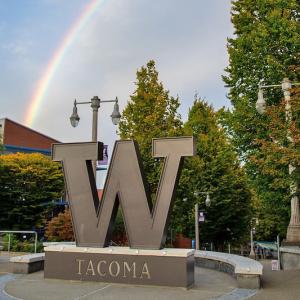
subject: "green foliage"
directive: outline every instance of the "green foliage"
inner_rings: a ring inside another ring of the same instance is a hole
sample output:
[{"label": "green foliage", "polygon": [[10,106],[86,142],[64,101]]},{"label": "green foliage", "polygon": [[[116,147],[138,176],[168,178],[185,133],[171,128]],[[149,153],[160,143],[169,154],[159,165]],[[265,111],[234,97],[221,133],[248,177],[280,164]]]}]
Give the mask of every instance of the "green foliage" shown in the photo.
[{"label": "green foliage", "polygon": [[[257,213],[260,220],[257,231],[259,239],[275,239],[277,233],[284,237],[289,219],[290,204],[291,196],[289,188],[292,183],[300,181],[300,128],[299,124],[300,104],[300,89],[293,89],[291,103],[293,114],[292,118],[290,122],[286,122],[285,107],[285,100],[277,105],[269,106],[266,111],[266,115],[269,119],[269,126],[267,139],[256,139],[256,143],[259,147],[259,150],[251,155],[249,165],[254,169],[258,170],[258,174],[252,180],[258,182],[257,189],[260,196],[264,201],[258,205]],[[287,166],[290,164],[297,168],[290,176],[287,175]]]},{"label": "green foliage", "polygon": [[0,155],[4,149],[2,138],[2,135],[0,135]]},{"label": "green foliage", "polygon": [[[251,196],[244,170],[240,167],[237,155],[233,148],[229,143],[223,130],[218,124],[218,116],[206,102],[196,99],[193,106],[190,110],[188,120],[184,126],[184,131],[185,135],[194,135],[197,142],[197,156],[192,158],[187,159],[187,163],[182,173],[178,190],[178,196],[175,203],[174,213],[175,217],[172,222],[172,226],[178,231],[192,238],[194,237],[194,204],[198,201],[200,210],[206,210],[206,221],[200,224],[200,237],[203,242],[213,242],[217,247],[221,248],[224,243],[229,241],[233,243],[241,242],[248,231],[251,215],[250,216],[251,204]],[[206,208],[205,203],[206,195],[197,192],[207,192],[211,192],[211,206]]]},{"label": "green foliage", "polygon": [[[151,154],[152,138],[175,136],[180,135],[182,131],[182,124],[180,116],[177,112],[179,105],[179,100],[169,95],[169,91],[165,90],[163,85],[158,78],[158,73],[155,67],[155,62],[151,59],[146,66],[141,67],[137,72],[136,90],[135,90],[122,114],[122,118],[119,125],[120,134],[122,139],[133,139],[138,142],[144,168],[151,192],[152,199],[155,199],[155,194],[159,179],[162,163],[153,159]],[[117,230],[116,234],[121,233],[123,224],[120,220],[121,214],[119,214]]]},{"label": "green foliage", "polygon": [[[9,250],[13,252],[29,252],[33,253],[35,249],[35,240],[33,236],[29,239],[24,240],[21,238],[17,238],[19,237],[15,234],[10,234],[10,249]],[[9,235],[5,234],[3,237],[2,242],[3,249],[4,251],[8,251],[9,239]],[[37,252],[41,252],[43,251],[43,247],[42,242],[38,241],[37,244]]]},{"label": "green foliage", "polygon": [[182,124],[180,117],[177,112],[179,105],[179,100],[169,95],[169,92],[165,90],[162,83],[158,79],[158,73],[155,69],[155,61],[151,60],[137,72],[137,76],[136,89],[123,112],[119,127],[120,134],[122,139],[134,139],[138,142],[146,175],[153,195],[158,182],[160,169],[160,163],[154,160],[151,155],[151,148],[152,138],[180,135]]},{"label": "green foliage", "polygon": [[[265,85],[280,84],[284,77],[288,77],[291,81],[299,81],[300,75],[297,65],[299,65],[300,41],[300,2],[296,0],[237,0],[232,2],[232,20],[235,30],[235,34],[233,38],[228,39],[228,51],[230,59],[230,64],[226,69],[226,75],[222,77],[230,89],[229,97],[233,106],[232,111],[223,112],[222,119],[232,140],[244,162],[252,186],[258,195],[258,200],[256,210],[260,221],[259,228],[260,236],[265,239],[270,239],[280,232],[284,232],[288,222],[289,201],[286,197],[289,193],[289,180],[280,180],[288,177],[288,167],[282,160],[274,160],[274,164],[270,164],[270,154],[273,150],[273,159],[277,155],[274,147],[263,147],[259,141],[270,141],[274,131],[274,119],[269,115],[259,115],[255,108],[259,83]],[[281,88],[265,89],[264,95],[267,100],[267,105],[279,105],[283,96]],[[268,161],[269,171],[266,171],[268,164],[263,164],[266,173],[261,171],[262,164],[258,164],[258,160],[263,161]],[[277,169],[271,175],[271,169]]]},{"label": "green foliage", "polygon": [[4,252],[5,251],[7,251],[9,247],[9,239],[10,241],[10,250],[13,251],[18,251],[19,247],[19,245],[18,247],[19,242],[16,236],[17,235],[12,234],[11,233],[9,238],[9,234],[5,234],[2,239],[2,244]]},{"label": "green foliage", "polygon": [[[234,107],[233,112],[227,120],[237,146],[242,154],[256,147],[251,142],[261,133],[261,129],[267,128],[265,119],[262,125],[259,118],[266,119],[259,116],[255,109],[255,104],[257,97],[258,86],[261,81],[264,84],[280,84],[284,77],[288,77],[292,80],[299,80],[299,73],[297,74],[294,67],[299,62],[300,44],[300,26],[299,22],[300,10],[300,6],[299,1],[293,0],[238,0],[232,2],[232,21],[235,28],[235,37],[228,39],[228,51],[230,58],[230,64],[226,69],[227,75],[222,77],[230,89],[229,97]],[[268,104],[274,104],[279,103],[282,97],[282,93],[280,89],[269,89],[265,91],[265,96],[268,100]]]},{"label": "green foliage", "polygon": [[1,207],[0,214],[0,223],[2,229],[27,230],[43,226],[48,213],[51,208],[51,202],[60,198],[63,190],[63,177],[60,164],[51,161],[51,159],[40,154],[29,154],[17,153],[17,154],[0,155],[0,187],[1,185],[0,196]]},{"label": "green foliage", "polygon": [[151,138],[181,135],[195,135],[197,142],[197,156],[186,160],[177,191],[177,195],[172,213],[170,229],[175,233],[182,233],[186,236],[194,238],[194,205],[197,200],[203,209],[205,197],[200,194],[196,197],[194,191],[208,191],[212,192],[213,203],[207,212],[209,217],[201,230],[201,238],[206,241],[213,242],[221,247],[225,241],[241,241],[244,234],[248,234],[247,228],[250,222],[250,200],[251,196],[243,169],[239,165],[236,154],[227,140],[223,131],[218,124],[217,114],[204,102],[196,100],[189,114],[189,119],[183,128],[177,110],[179,106],[179,100],[171,97],[168,92],[164,90],[163,85],[158,80],[158,74],[155,68],[155,63],[151,60],[146,66],[137,71],[136,89],[124,111],[120,126],[121,138],[134,138],[139,144],[144,168],[150,185],[153,198],[155,189],[159,179],[161,165],[151,157]]},{"label": "green foliage", "polygon": [[116,218],[115,224],[114,227],[114,235],[118,236],[123,235],[125,234],[124,227],[125,227],[124,224],[124,217],[123,217],[121,209],[119,208]]}]

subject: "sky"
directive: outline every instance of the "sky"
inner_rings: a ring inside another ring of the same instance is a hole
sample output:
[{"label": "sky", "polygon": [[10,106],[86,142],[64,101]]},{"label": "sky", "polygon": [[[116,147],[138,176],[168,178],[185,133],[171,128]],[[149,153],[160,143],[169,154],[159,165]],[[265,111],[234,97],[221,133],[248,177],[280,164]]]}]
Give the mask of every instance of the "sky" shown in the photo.
[{"label": "sky", "polygon": [[[172,96],[179,96],[181,106],[179,112],[186,121],[188,110],[193,102],[195,92],[211,104],[217,109],[223,106],[229,107],[230,103],[226,96],[227,91],[221,78],[228,63],[228,57],[226,48],[227,38],[233,35],[233,30],[230,20],[230,0],[95,0],[1,0],[0,8],[0,118],[6,117],[23,124],[63,142],[90,141],[91,137],[92,110],[89,105],[82,105],[78,107],[80,122],[77,128],[72,128],[69,121],[75,97],[78,101],[88,101],[95,95],[104,100],[113,99],[118,96],[121,110],[125,107],[128,100],[135,89],[136,71],[151,59],[155,60],[160,79]],[[98,139],[111,147],[118,138],[115,127],[109,118],[114,105],[105,103],[100,107],[99,118]],[[52,74],[38,100],[39,104],[28,122],[29,109],[45,76],[60,48],[60,56],[52,70]],[[95,7],[80,24],[85,12],[91,5]],[[63,48],[69,34],[68,46]]]}]

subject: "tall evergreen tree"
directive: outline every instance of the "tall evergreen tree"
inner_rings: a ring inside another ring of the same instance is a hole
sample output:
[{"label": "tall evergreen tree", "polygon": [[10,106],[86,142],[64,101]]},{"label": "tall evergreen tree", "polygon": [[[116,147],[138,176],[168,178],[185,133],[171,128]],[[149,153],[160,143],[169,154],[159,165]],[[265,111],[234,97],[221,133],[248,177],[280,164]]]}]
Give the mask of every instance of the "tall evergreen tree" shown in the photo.
[{"label": "tall evergreen tree", "polygon": [[[123,111],[121,120],[119,124],[120,135],[122,139],[135,139],[138,143],[140,152],[145,173],[150,189],[152,201],[154,202],[156,191],[161,173],[162,164],[162,160],[154,160],[152,156],[152,139],[161,137],[178,136],[182,131],[182,125],[181,118],[177,111],[179,106],[179,99],[172,97],[159,80],[154,60],[150,60],[146,65],[141,67],[136,73],[136,80],[135,84],[136,88],[133,94],[131,95],[127,105]],[[122,232],[122,221],[119,217],[120,222],[116,225],[119,229],[119,233]]]},{"label": "tall evergreen tree", "polygon": [[169,91],[165,90],[163,85],[158,78],[158,73],[155,67],[155,62],[151,59],[146,66],[141,67],[137,72],[136,90],[131,96],[127,105],[123,112],[119,127],[120,134],[122,139],[134,139],[138,142],[145,170],[150,186],[151,191],[154,195],[159,178],[160,164],[151,157],[152,138],[175,136],[179,134],[181,130],[182,124],[180,117],[177,111],[179,106],[179,100],[169,95]]},{"label": "tall evergreen tree", "polygon": [[[264,233],[262,228],[261,233],[263,238],[271,238],[279,232],[283,233],[288,221],[289,201],[284,201],[289,193],[289,184],[275,188],[277,177],[261,173],[257,165],[249,158],[258,157],[265,160],[267,156],[256,140],[268,140],[270,136],[270,119],[268,115],[259,115],[255,108],[259,83],[264,85],[279,84],[285,76],[292,80],[299,81],[300,77],[294,66],[299,63],[300,43],[300,2],[296,0],[234,0],[232,4],[232,20],[235,30],[235,36],[228,40],[228,49],[230,64],[225,70],[227,74],[223,77],[224,81],[230,89],[229,97],[233,106],[232,111],[224,114],[228,131],[238,149],[250,177],[253,186],[256,190],[261,201],[260,208],[264,208],[264,214],[268,218],[261,220],[260,225],[267,229]],[[280,103],[283,96],[280,88],[264,90],[268,105],[276,105]],[[288,167],[276,164],[283,176],[288,176]]]},{"label": "tall evergreen tree", "polygon": [[[241,242],[248,233],[249,223],[250,225],[251,196],[244,170],[240,167],[237,154],[227,139],[224,131],[218,124],[218,118],[212,107],[200,99],[196,99],[192,107],[189,112],[188,120],[184,125],[184,133],[187,135],[194,135],[197,142],[196,146],[197,152],[196,157],[189,158],[181,176],[178,192],[178,196],[175,203],[174,216],[172,220],[172,225],[177,231],[181,231],[186,235],[194,238],[194,204],[198,202],[201,209],[206,211],[206,221],[201,225],[200,232],[200,237],[202,242],[213,242],[217,247],[222,249],[225,242]],[[210,208],[205,206],[205,195],[198,192],[210,192],[211,202]]]}]

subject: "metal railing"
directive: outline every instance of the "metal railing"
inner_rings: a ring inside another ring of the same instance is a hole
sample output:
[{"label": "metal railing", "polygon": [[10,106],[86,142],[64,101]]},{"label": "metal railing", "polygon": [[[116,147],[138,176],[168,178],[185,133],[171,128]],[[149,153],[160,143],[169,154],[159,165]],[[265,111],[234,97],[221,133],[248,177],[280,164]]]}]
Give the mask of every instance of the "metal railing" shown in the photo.
[{"label": "metal railing", "polygon": [[8,252],[10,252],[11,240],[11,234],[21,233],[28,234],[34,234],[35,236],[35,240],[34,253],[38,252],[37,251],[37,242],[38,236],[36,231],[0,231],[0,235],[2,233],[8,234]]}]

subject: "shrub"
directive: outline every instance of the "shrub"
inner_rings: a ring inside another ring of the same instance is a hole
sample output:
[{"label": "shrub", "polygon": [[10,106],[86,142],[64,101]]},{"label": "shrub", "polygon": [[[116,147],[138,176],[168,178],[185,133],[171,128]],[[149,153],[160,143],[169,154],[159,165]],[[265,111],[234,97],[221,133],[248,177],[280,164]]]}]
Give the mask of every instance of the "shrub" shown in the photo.
[{"label": "shrub", "polygon": [[66,209],[63,213],[59,213],[57,217],[52,218],[47,224],[45,235],[47,237],[48,241],[74,241],[74,234],[71,219],[70,209]]}]

